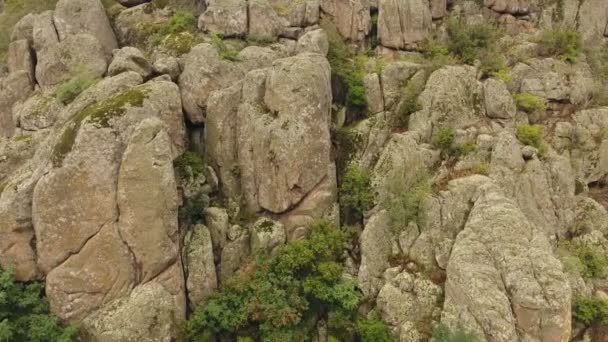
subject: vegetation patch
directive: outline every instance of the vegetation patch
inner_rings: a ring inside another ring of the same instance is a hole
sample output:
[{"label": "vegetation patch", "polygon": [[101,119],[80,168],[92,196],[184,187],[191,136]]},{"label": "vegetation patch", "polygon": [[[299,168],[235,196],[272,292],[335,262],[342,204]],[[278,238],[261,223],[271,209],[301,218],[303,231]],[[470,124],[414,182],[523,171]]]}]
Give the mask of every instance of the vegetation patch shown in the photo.
[{"label": "vegetation patch", "polygon": [[544,103],[538,96],[528,93],[514,94],[514,99],[518,108],[523,111],[527,113],[532,113],[545,111],[546,108]]},{"label": "vegetation patch", "polygon": [[50,314],[48,300],[43,296],[44,290],[44,284],[39,282],[24,284],[16,282],[12,271],[6,271],[0,268],[0,341],[26,341],[49,342],[68,342],[75,341],[78,330],[78,325],[72,325],[66,328],[62,327],[58,318]]},{"label": "vegetation patch", "polygon": [[241,61],[238,55],[239,51],[229,46],[223,41],[221,37],[217,35],[212,35],[212,43],[216,48],[219,54],[220,58],[226,60],[234,62]]},{"label": "vegetation patch", "polygon": [[450,152],[454,143],[455,135],[455,129],[447,127],[449,128],[441,128],[433,134],[432,141],[433,146],[441,150],[445,154],[450,154]]},{"label": "vegetation patch", "polygon": [[340,316],[344,319],[333,319],[328,326],[328,334],[334,339],[342,340],[342,335],[335,335],[339,332],[349,331],[348,323],[355,321],[362,296],[354,281],[343,277],[343,267],[339,260],[347,245],[347,235],[327,222],[312,225],[309,240],[292,241],[278,249],[274,255],[260,254],[252,264],[246,267],[236,276],[224,282],[222,288],[209,299],[207,305],[197,308],[185,326],[186,337],[192,340],[202,340],[214,333],[219,338],[232,339],[236,338],[269,341],[300,341],[307,340],[319,319],[325,319],[332,316]]},{"label": "vegetation patch", "polygon": [[444,324],[439,324],[435,329],[433,333],[433,342],[474,342],[479,341],[478,337],[473,334],[460,327],[453,330]]},{"label": "vegetation patch", "polygon": [[344,212],[351,214],[359,220],[363,218],[363,214],[373,206],[373,194],[371,186],[371,180],[368,172],[364,169],[355,163],[351,163],[347,168],[344,177],[341,182],[339,191],[340,197],[340,203]]},{"label": "vegetation patch", "polygon": [[496,41],[500,36],[499,32],[495,26],[483,23],[479,24],[469,25],[465,24],[462,20],[454,19],[449,19],[447,26],[447,30],[449,37],[448,48],[451,53],[459,58],[464,63],[469,64],[473,64],[475,60],[479,58],[481,52],[490,48],[492,43]]},{"label": "vegetation patch", "polygon": [[365,56],[356,56],[350,48],[346,44],[337,30],[334,25],[327,21],[323,21],[322,25],[328,35],[329,43],[329,49],[327,57],[331,67],[333,77],[342,81],[346,88],[346,105],[351,108],[361,110],[367,108],[367,98],[365,93],[363,65],[365,61]]},{"label": "vegetation patch", "polygon": [[578,32],[574,29],[568,29],[558,28],[553,30],[548,30],[544,32],[538,43],[539,54],[546,56],[556,56],[569,63],[575,63],[581,53],[582,47],[582,41]]},{"label": "vegetation patch", "polygon": [[65,82],[58,87],[55,93],[55,96],[57,100],[66,105],[70,103],[75,99],[83,92],[90,87],[95,84],[98,80],[97,78],[89,73],[83,73],[78,75],[66,82]]},{"label": "vegetation patch", "polygon": [[408,126],[410,116],[416,112],[422,109],[422,108],[419,102],[419,96],[424,90],[427,79],[426,74],[425,77],[420,78],[413,76],[402,89],[402,100],[399,104],[397,111],[397,115],[394,118],[393,127],[400,128],[404,128]]},{"label": "vegetation patch", "polygon": [[205,217],[206,210],[209,205],[210,201],[209,196],[206,194],[201,192],[192,198],[185,199],[184,204],[179,208],[178,215],[180,220],[189,222],[191,223],[195,223],[203,220]]},{"label": "vegetation patch", "polygon": [[179,157],[174,161],[174,165],[178,170],[179,174],[183,176],[188,175],[192,175],[193,179],[203,175],[205,168],[205,163],[202,157],[197,153],[190,151],[186,151]]},{"label": "vegetation patch", "polygon": [[533,125],[523,124],[518,126],[517,127],[516,136],[521,143],[525,145],[535,147],[538,151],[539,155],[542,156],[547,152],[547,146],[543,139],[544,131],[544,126],[540,125]]},{"label": "vegetation patch", "polygon": [[423,167],[419,161],[411,161],[395,169],[390,171],[384,182],[381,199],[381,203],[387,210],[394,227],[398,232],[406,228],[410,222],[414,222],[419,223],[419,210],[422,202],[431,192],[431,182],[427,169]]},{"label": "vegetation patch", "polygon": [[573,316],[576,320],[588,326],[597,323],[604,325],[608,325],[608,302],[606,299],[595,297],[579,297],[575,299]]},{"label": "vegetation patch", "polygon": [[336,147],[336,163],[338,176],[341,178],[346,170],[348,165],[357,152],[361,147],[363,143],[363,139],[359,133],[355,129],[344,127],[336,129],[332,129],[332,138],[333,142]]},{"label": "vegetation patch", "polygon": [[88,121],[100,127],[109,127],[109,122],[111,118],[117,117],[123,115],[128,107],[142,107],[148,92],[149,91],[140,87],[131,89],[115,96],[90,105],[74,115],[69,121],[53,151],[52,160],[54,167],[60,167],[64,159],[71,151],[75,142],[78,133],[83,123],[88,120]]},{"label": "vegetation patch", "polygon": [[582,268],[581,272],[583,277],[587,278],[591,278],[600,279],[606,277],[606,267],[608,266],[608,262],[605,255],[599,251],[595,248],[587,246],[580,246],[575,249],[575,253],[581,262]]}]

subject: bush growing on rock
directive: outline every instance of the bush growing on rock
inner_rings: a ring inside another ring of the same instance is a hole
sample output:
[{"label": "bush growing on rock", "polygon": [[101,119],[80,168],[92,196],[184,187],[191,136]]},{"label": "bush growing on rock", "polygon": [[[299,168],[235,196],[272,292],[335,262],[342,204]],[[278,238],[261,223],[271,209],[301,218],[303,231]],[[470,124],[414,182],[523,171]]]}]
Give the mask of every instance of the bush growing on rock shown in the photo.
[{"label": "bush growing on rock", "polygon": [[526,145],[531,146],[537,149],[540,156],[543,156],[547,150],[547,146],[544,141],[543,137],[544,131],[544,126],[540,125],[532,125],[522,124],[517,127],[516,135],[518,139],[522,144]]},{"label": "bush growing on rock", "polygon": [[66,105],[70,103],[83,92],[97,82],[97,78],[90,74],[86,73],[83,73],[76,76],[70,80],[60,85],[57,89],[55,95],[58,101],[59,101]]},{"label": "bush growing on rock", "polygon": [[347,168],[343,179],[340,185],[340,203],[344,211],[351,213],[359,219],[363,218],[363,214],[373,206],[373,195],[371,187],[371,180],[368,172],[356,164],[352,162]]},{"label": "bush growing on rock", "polygon": [[[338,262],[347,244],[347,237],[344,232],[324,222],[312,225],[309,240],[293,241],[282,247],[272,256],[264,254],[259,255],[254,263],[243,268],[241,273],[224,283],[222,289],[210,298],[207,305],[197,308],[185,326],[186,336],[192,340],[197,340],[209,333],[228,338],[239,336],[248,336],[265,341],[300,341],[309,336],[317,320],[325,318],[332,312],[338,312],[353,321],[362,296],[354,281],[343,278],[343,266]],[[328,326],[330,332],[336,327]]]},{"label": "bush growing on rock", "polygon": [[463,63],[472,64],[475,60],[479,58],[480,54],[484,49],[488,49],[495,40],[499,38],[498,30],[493,26],[485,23],[470,25],[466,24],[460,20],[456,19],[450,19],[447,26],[449,38],[448,47],[451,53],[460,58]]},{"label": "bush growing on rock", "polygon": [[433,342],[475,342],[479,340],[475,335],[468,332],[461,328],[458,328],[454,331],[444,324],[439,324],[435,329],[433,333]]},{"label": "bush growing on rock", "polygon": [[570,63],[575,63],[580,55],[582,47],[581,39],[579,33],[574,29],[569,29],[557,28],[559,29],[549,30],[544,32],[538,43],[540,54],[546,56],[558,56],[563,60]]},{"label": "bush growing on rock", "polygon": [[357,331],[362,341],[377,342],[391,342],[395,341],[394,337],[391,334],[387,327],[381,319],[376,315],[372,315],[371,317],[361,318],[357,321]]},{"label": "bush growing on rock", "polygon": [[61,327],[58,319],[50,314],[48,302],[43,296],[44,284],[37,282],[22,284],[15,282],[13,273],[0,268],[0,341],[4,342],[15,341],[60,342],[74,341],[78,328],[76,324],[65,328]]},{"label": "bush growing on rock", "polygon": [[444,153],[449,153],[454,143],[455,135],[455,130],[451,128],[442,128],[435,132],[432,138],[432,145],[439,149]]},{"label": "bush growing on rock", "polygon": [[528,93],[522,93],[514,95],[515,102],[518,108],[523,111],[527,113],[541,112],[545,110],[545,105],[543,101],[538,97],[532,94]]},{"label": "bush growing on rock", "polygon": [[406,228],[410,222],[414,222],[418,223],[419,218],[418,215],[421,202],[431,193],[431,182],[427,169],[420,165],[420,161],[411,161],[410,163],[406,163],[400,167],[390,171],[385,180],[381,202],[382,206],[387,209],[393,227],[397,230],[401,230]]},{"label": "bush growing on rock", "polygon": [[608,325],[608,301],[605,299],[597,297],[579,297],[575,299],[574,310],[574,318],[585,325],[590,325],[597,322],[603,325]]},{"label": "bush growing on rock", "polygon": [[212,42],[218,51],[219,54],[222,59],[235,62],[239,61],[238,51],[232,48],[225,43],[222,38],[217,35],[212,35]]},{"label": "bush growing on rock", "polygon": [[605,256],[599,251],[594,248],[587,246],[581,246],[576,249],[576,254],[582,264],[582,276],[588,278],[602,278],[606,276],[606,267],[608,266],[608,262]]}]

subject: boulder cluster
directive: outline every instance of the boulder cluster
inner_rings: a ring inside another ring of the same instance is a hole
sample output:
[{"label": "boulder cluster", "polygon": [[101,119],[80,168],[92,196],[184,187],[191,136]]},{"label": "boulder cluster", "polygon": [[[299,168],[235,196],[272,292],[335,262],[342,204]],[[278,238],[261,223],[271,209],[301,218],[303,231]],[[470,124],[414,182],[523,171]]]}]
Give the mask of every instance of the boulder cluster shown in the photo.
[{"label": "boulder cluster", "polygon": [[[353,243],[342,259],[349,277],[355,278],[366,303],[361,310],[377,312],[398,342],[429,341],[437,324],[466,330],[482,341],[602,341],[607,328],[598,323],[587,327],[573,318],[577,297],[608,297],[608,274],[590,278],[568,263],[582,247],[608,257],[608,103],[598,101],[608,90],[589,55],[572,60],[535,53],[542,30],[571,28],[587,43],[608,49],[608,2],[604,0],[187,0],[172,1],[122,0],[107,10],[100,0],[59,0],[54,10],[25,15],[12,29],[5,62],[0,61],[0,267],[13,270],[19,282],[44,281],[51,312],[65,323],[80,322],[84,341],[181,341],[183,322],[258,252],[272,253],[288,242],[307,238],[310,224],[326,219],[337,227],[358,226]],[[472,25],[493,22],[507,33],[498,43],[508,46],[506,76],[484,73],[479,61],[431,66],[424,60],[426,43],[447,37],[446,23],[455,18]],[[356,219],[343,208],[344,150],[350,163],[369,173],[373,204]],[[365,106],[354,108],[344,101],[348,80],[340,79],[335,63],[336,38],[349,49],[366,53],[366,58],[353,58],[365,98]],[[400,220],[394,205],[411,205],[408,197],[400,202],[394,199],[417,193],[414,219]],[[174,29],[183,7],[192,15],[189,29]],[[431,186],[423,193],[417,189],[421,173]],[[314,342],[328,341],[319,322]],[[442,134],[451,137],[447,146],[436,138]],[[402,112],[413,99],[414,107],[404,118]]]}]

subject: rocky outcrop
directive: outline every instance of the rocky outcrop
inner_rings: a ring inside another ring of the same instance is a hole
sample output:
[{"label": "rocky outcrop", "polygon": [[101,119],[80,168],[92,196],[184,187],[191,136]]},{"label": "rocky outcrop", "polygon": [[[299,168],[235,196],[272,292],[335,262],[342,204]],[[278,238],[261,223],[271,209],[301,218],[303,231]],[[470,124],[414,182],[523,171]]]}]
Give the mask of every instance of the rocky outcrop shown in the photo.
[{"label": "rocky outcrop", "polygon": [[321,0],[321,9],[330,16],[338,31],[344,38],[353,42],[360,42],[364,40],[371,30],[370,1],[366,0],[357,0],[353,1],[343,0]]},{"label": "rocky outcrop", "polygon": [[370,218],[367,222],[360,238],[361,258],[361,264],[358,274],[358,282],[364,294],[371,298],[376,296],[384,283],[383,275],[385,270],[389,267],[389,259],[392,254],[392,248],[393,242],[391,238],[392,234],[390,219],[386,211],[381,211]]},{"label": "rocky outcrop", "polygon": [[378,37],[381,45],[385,47],[397,49],[411,49],[415,48],[426,38],[430,31],[432,23],[432,17],[428,1],[424,0],[401,1],[397,0],[379,0],[378,6],[379,10],[378,23]]},{"label": "rocky outcrop", "polygon": [[188,291],[188,299],[193,306],[204,305],[205,301],[218,287],[218,283],[214,260],[212,237],[208,228],[203,225],[197,225],[189,232],[190,236],[185,239],[184,249],[181,253],[185,259],[184,266],[187,280],[186,284]]},{"label": "rocky outcrop", "polygon": [[550,245],[543,232],[528,221],[515,204],[489,185],[485,187],[480,197],[476,199],[464,229],[456,239],[447,268],[447,281],[445,285],[445,301],[442,321],[452,326],[461,326],[488,340],[497,341],[533,340],[566,341],[570,334],[570,288],[562,271],[560,262],[552,256]]},{"label": "rocky outcrop", "polygon": [[[132,71],[136,72],[142,76],[142,78],[146,79],[152,75],[152,67],[141,51],[136,48],[130,47],[125,47],[121,49],[113,51],[113,59],[108,69],[108,75],[113,76],[123,72]],[[160,73],[165,73],[163,69],[161,67]],[[170,70],[165,70],[170,74],[173,72]]]},{"label": "rocky outcrop", "polygon": [[199,29],[204,31],[218,34],[224,37],[244,36],[248,31],[248,5],[246,0],[211,0],[207,9],[200,17],[198,25]]}]

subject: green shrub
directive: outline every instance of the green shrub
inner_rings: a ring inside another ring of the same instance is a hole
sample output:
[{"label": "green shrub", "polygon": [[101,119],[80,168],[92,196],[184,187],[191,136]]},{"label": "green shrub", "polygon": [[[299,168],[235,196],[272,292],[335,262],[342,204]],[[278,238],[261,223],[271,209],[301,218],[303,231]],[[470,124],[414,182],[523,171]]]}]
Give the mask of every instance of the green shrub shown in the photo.
[{"label": "green shrub", "polygon": [[361,318],[357,320],[356,330],[362,342],[392,342],[396,340],[391,334],[385,323],[377,315],[373,315],[369,318]]},{"label": "green shrub", "polygon": [[479,339],[473,334],[468,332],[461,328],[457,328],[454,332],[447,326],[443,324],[439,324],[434,330],[433,335],[433,342],[475,342]]},{"label": "green shrub", "polygon": [[399,104],[397,114],[394,118],[393,127],[404,128],[408,125],[410,115],[422,109],[422,108],[418,100],[420,95],[424,90],[426,83],[426,79],[413,77],[406,84],[402,89],[402,100]]},{"label": "green shrub", "polygon": [[195,19],[193,13],[188,11],[184,11],[180,10],[173,14],[169,20],[165,30],[166,33],[178,33],[188,31],[193,31],[195,27]]},{"label": "green shrub", "polygon": [[602,298],[594,297],[577,297],[575,301],[573,313],[575,319],[580,322],[588,326],[596,322],[604,325],[608,325],[608,301]]},{"label": "green shrub", "polygon": [[598,251],[594,248],[587,246],[579,246],[576,250],[576,255],[582,263],[582,276],[586,278],[604,278],[606,275],[606,267],[608,266],[608,262],[606,258],[602,252]]},{"label": "green shrub", "polygon": [[221,37],[217,35],[212,35],[212,42],[218,51],[219,54],[222,59],[235,62],[240,61],[239,55],[238,57],[239,52],[231,47],[225,44]]},{"label": "green shrub", "polygon": [[545,105],[543,101],[538,97],[532,94],[528,93],[522,93],[514,95],[514,98],[518,108],[523,111],[527,113],[541,112],[545,110]]},{"label": "green shrub", "polygon": [[329,43],[329,48],[327,58],[331,66],[332,76],[337,78],[343,81],[346,87],[346,101],[347,105],[353,108],[365,109],[367,105],[367,98],[365,93],[363,64],[365,60],[362,56],[356,56],[350,48],[346,45],[341,36],[333,25],[327,21],[323,21],[322,25],[328,35]]},{"label": "green shrub", "polygon": [[174,165],[182,176],[191,175],[195,178],[202,176],[205,168],[205,163],[202,157],[197,153],[190,151],[186,151],[179,157],[175,160]]},{"label": "green shrub", "polygon": [[66,105],[70,103],[83,92],[90,87],[96,83],[98,79],[92,75],[88,73],[83,73],[60,85],[57,89],[55,95],[58,101],[59,101]]},{"label": "green shrub", "polygon": [[419,222],[419,210],[421,203],[431,192],[431,185],[430,178],[426,169],[422,166],[420,162],[415,160],[404,164],[396,169],[391,170],[387,176],[383,185],[383,189],[381,199],[382,206],[387,209],[392,225],[396,231],[400,231],[406,228],[410,222]]},{"label": "green shrub", "polygon": [[465,143],[460,143],[455,145],[452,150],[454,155],[459,156],[457,157],[462,157],[474,152],[477,150],[477,145],[475,141],[474,140],[470,140]]},{"label": "green shrub", "polygon": [[455,130],[452,128],[441,128],[433,134],[432,141],[433,146],[441,150],[442,152],[450,154],[450,152],[454,143],[455,135]]},{"label": "green shrub", "polygon": [[352,162],[347,168],[344,177],[341,181],[339,195],[340,193],[340,203],[344,211],[354,213],[357,217],[362,218],[364,213],[373,206],[373,196],[371,186],[371,180],[368,172],[356,164]]},{"label": "green shrub", "polygon": [[78,325],[73,325],[66,328],[61,327],[58,319],[50,314],[48,302],[43,296],[44,284],[37,282],[26,284],[17,283],[12,272],[0,269],[0,341],[4,342],[15,341],[60,342],[75,341],[75,336],[78,331]]},{"label": "green shrub", "polygon": [[203,220],[205,217],[206,210],[209,205],[210,201],[209,196],[204,193],[199,193],[192,198],[186,199],[183,204],[179,209],[178,215],[181,220],[186,221],[191,223],[195,223]]},{"label": "green shrub", "polygon": [[499,35],[497,30],[494,26],[486,24],[480,24],[468,25],[457,19],[452,19],[448,21],[447,29],[449,38],[448,47],[451,53],[460,58],[465,64],[472,64],[479,56],[482,51],[489,48],[494,41],[498,39]]},{"label": "green shrub", "polygon": [[346,169],[352,158],[354,157],[361,147],[362,143],[362,137],[360,133],[354,129],[346,127],[340,127],[342,128],[332,129],[332,140],[336,147],[336,156],[335,158],[338,176],[341,177],[346,171]]},{"label": "green shrub", "polygon": [[544,126],[540,125],[532,125],[522,124],[517,127],[516,135],[518,139],[522,144],[535,147],[535,148],[540,149],[543,143]]},{"label": "green shrub", "polygon": [[559,29],[545,31],[540,39],[538,43],[540,54],[547,56],[558,56],[563,60],[570,63],[575,63],[581,53],[582,45],[581,39],[579,33],[574,29],[567,29],[557,28]]},{"label": "green shrub", "polygon": [[355,282],[342,278],[343,267],[338,261],[346,246],[347,238],[345,233],[329,224],[322,222],[312,226],[309,240],[292,241],[278,249],[273,256],[259,255],[252,267],[225,282],[220,290],[209,299],[207,305],[198,307],[186,324],[185,329],[186,336],[193,341],[210,332],[226,338],[233,338],[246,330],[248,336],[267,341],[295,341],[304,340],[312,332],[307,320],[329,311],[341,311],[354,314],[363,296],[356,288]]}]

